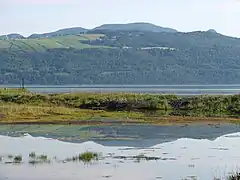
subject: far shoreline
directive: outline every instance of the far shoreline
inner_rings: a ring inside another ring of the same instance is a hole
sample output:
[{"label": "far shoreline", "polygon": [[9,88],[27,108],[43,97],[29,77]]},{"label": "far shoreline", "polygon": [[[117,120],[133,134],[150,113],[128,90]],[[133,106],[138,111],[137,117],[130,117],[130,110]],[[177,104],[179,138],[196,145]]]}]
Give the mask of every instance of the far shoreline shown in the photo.
[{"label": "far shoreline", "polygon": [[[174,94],[178,96],[190,96],[213,95],[232,95],[240,93],[240,84],[182,84],[168,84],[150,85],[148,84],[144,85],[138,84],[134,85],[128,84],[86,84],[78,85],[80,84],[54,85],[32,85],[26,84],[23,86],[33,93],[42,93],[46,94],[65,93],[130,93],[159,94],[166,95],[170,94]],[[0,88],[17,89],[22,87],[22,85],[16,84],[6,84],[4,85],[0,85]]]}]

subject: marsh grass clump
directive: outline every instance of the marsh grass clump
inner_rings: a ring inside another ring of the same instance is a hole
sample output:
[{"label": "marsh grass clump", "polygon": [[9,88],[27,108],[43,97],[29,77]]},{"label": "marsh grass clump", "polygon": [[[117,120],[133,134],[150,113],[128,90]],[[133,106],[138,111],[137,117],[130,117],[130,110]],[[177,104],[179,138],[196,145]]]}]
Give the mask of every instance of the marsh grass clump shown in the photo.
[{"label": "marsh grass clump", "polygon": [[99,155],[97,153],[91,152],[86,152],[79,155],[79,161],[82,161],[86,163],[91,162],[93,160],[98,160],[99,159]]},{"label": "marsh grass clump", "polygon": [[42,154],[42,155],[37,156],[37,159],[42,160],[44,161],[48,159],[47,155]]},{"label": "marsh grass clump", "polygon": [[49,158],[48,160],[48,156],[43,154],[42,155],[38,155],[38,157],[35,152],[31,152],[29,155],[29,156],[31,159],[27,162],[32,165],[41,164],[47,164],[51,163],[51,161]]},{"label": "marsh grass clump", "polygon": [[240,180],[240,173],[238,172],[236,173],[235,173],[227,177],[226,180]]},{"label": "marsh grass clump", "polygon": [[31,152],[30,154],[29,152],[29,157],[32,158],[36,158],[36,153],[35,152]]},{"label": "marsh grass clump", "polygon": [[238,172],[234,172],[236,173],[229,173],[231,174],[225,177],[224,178],[224,179],[216,177],[213,178],[213,180],[240,180],[240,173]]},{"label": "marsh grass clump", "polygon": [[77,162],[81,161],[85,163],[88,163],[92,161],[93,160],[98,160],[99,158],[99,154],[92,152],[86,152],[82,153],[77,156],[70,157],[64,160],[66,162]]},{"label": "marsh grass clump", "polygon": [[20,155],[16,156],[13,158],[13,163],[21,163],[22,161],[22,156]]}]

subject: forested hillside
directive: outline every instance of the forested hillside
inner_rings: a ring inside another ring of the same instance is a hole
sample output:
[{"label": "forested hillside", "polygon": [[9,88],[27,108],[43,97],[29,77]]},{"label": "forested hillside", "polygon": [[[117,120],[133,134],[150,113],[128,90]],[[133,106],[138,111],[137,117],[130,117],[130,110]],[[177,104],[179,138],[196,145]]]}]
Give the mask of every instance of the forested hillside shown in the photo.
[{"label": "forested hillside", "polygon": [[128,30],[114,30],[94,29],[81,34],[68,34],[62,34],[51,37],[14,39],[4,39],[0,40],[0,84],[19,84],[21,78],[25,78],[25,82],[29,84],[217,84],[240,83],[240,39],[224,36],[213,31],[184,33],[178,32],[160,32]]}]

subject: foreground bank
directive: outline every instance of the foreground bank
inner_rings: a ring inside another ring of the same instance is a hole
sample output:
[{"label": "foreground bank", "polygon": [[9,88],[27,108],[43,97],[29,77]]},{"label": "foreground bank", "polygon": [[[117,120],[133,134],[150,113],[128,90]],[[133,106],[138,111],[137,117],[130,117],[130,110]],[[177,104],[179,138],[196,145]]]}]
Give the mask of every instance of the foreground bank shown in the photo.
[{"label": "foreground bank", "polygon": [[94,93],[50,94],[37,94],[28,92],[26,89],[0,89],[0,123],[4,124],[19,123],[32,123],[55,124],[101,124],[124,123],[141,123],[164,124],[178,123],[199,122],[215,121],[236,122],[240,122],[240,95],[197,96],[187,97],[178,97],[174,95],[130,94],[132,93]]}]

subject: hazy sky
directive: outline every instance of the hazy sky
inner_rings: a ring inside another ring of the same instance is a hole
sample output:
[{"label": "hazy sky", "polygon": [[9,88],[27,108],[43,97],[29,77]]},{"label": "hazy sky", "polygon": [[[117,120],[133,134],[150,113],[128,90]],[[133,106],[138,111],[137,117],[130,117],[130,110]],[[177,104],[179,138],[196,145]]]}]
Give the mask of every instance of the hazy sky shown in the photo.
[{"label": "hazy sky", "polygon": [[214,29],[221,33],[228,35],[240,37],[240,0],[156,0],[0,0],[0,34],[19,33],[26,36],[35,33],[40,33],[58,30],[59,29],[69,27],[79,27],[92,28],[99,25],[109,23],[149,22],[161,26],[174,28],[180,31],[188,31]]}]

